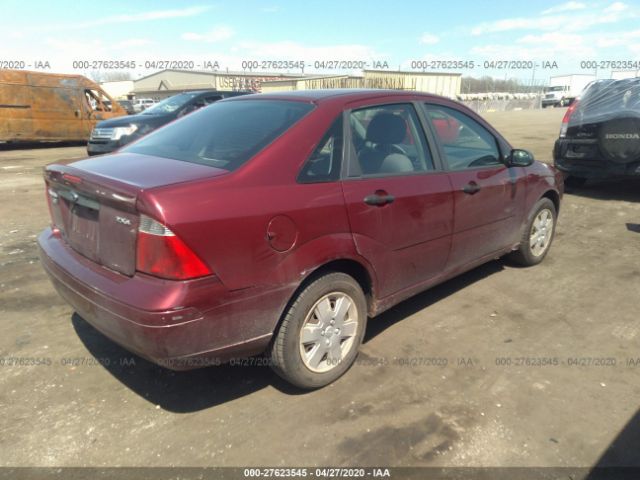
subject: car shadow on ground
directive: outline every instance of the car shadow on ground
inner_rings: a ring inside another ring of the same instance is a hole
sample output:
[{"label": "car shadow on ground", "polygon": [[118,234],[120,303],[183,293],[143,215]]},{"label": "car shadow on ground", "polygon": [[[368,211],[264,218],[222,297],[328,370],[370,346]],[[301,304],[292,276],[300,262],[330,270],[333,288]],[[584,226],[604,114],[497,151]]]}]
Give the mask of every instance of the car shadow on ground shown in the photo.
[{"label": "car shadow on ground", "polygon": [[501,260],[497,260],[485,264],[423,292],[401,303],[368,322],[364,343],[368,342],[398,322],[477,282],[504,269],[505,262]]},{"label": "car shadow on ground", "polygon": [[[176,413],[189,413],[209,408],[250,394],[270,386],[288,395],[294,395],[308,393],[290,385],[278,376],[267,366],[247,365],[224,365],[177,372],[163,368],[131,353],[108,339],[74,312],[72,316],[72,324],[78,336],[88,350],[106,370],[135,393],[166,410]],[[501,261],[493,261],[464,274],[405,301],[370,321],[367,328],[365,343],[380,334],[399,321],[484,278],[500,271],[504,268]]]},{"label": "car shadow on ground", "polygon": [[108,339],[74,312],[72,319],[72,324],[78,336],[88,350],[103,367],[117,379],[138,395],[166,410],[176,413],[189,413],[209,408],[250,394],[270,386],[289,394],[304,393],[291,386],[281,379],[266,366],[224,365],[177,372],[164,368],[135,355]]},{"label": "car shadow on ground", "polygon": [[41,149],[52,148],[74,147],[81,146],[86,146],[87,142],[85,141],[67,141],[65,142],[30,142],[8,143],[0,143],[0,151],[23,150]]},{"label": "car shadow on ground", "polygon": [[590,180],[584,186],[567,188],[566,193],[572,195],[602,200],[613,200],[633,202],[640,202],[640,178],[636,179],[608,180]]},{"label": "car shadow on ground", "polygon": [[640,410],[638,410],[607,448],[602,455],[585,480],[610,479],[635,479],[640,478],[640,440]]}]

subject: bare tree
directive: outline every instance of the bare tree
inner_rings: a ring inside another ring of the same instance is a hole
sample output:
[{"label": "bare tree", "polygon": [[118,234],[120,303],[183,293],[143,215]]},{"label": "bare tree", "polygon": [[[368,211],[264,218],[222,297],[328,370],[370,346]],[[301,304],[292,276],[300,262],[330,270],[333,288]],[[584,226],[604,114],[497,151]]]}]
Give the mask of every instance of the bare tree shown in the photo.
[{"label": "bare tree", "polygon": [[106,82],[119,81],[124,81],[133,80],[133,76],[131,72],[127,71],[111,71],[93,70],[88,74],[91,79],[98,83]]}]

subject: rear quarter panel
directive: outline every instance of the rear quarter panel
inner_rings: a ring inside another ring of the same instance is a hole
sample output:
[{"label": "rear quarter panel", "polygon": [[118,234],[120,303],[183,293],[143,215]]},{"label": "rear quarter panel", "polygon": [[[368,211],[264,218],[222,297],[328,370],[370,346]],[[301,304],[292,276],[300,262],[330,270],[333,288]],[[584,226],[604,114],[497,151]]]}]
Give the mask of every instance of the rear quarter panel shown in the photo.
[{"label": "rear quarter panel", "polygon": [[[163,187],[144,192],[139,198],[139,209],[162,221],[185,241],[212,269],[226,287],[232,290],[262,286],[289,285],[290,294],[311,271],[329,261],[342,258],[363,260],[358,257],[352,239],[340,182],[297,184],[296,178],[300,169],[341,109],[328,106],[306,116],[285,134],[235,172],[218,178]],[[296,239],[293,245],[284,251],[276,250],[268,234],[269,223],[276,217],[292,227],[290,234]]]}]

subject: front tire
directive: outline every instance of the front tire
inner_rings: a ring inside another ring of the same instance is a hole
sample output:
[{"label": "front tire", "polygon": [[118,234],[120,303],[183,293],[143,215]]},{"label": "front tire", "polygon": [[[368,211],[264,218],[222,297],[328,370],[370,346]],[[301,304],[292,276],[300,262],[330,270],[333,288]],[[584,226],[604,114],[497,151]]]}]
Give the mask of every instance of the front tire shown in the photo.
[{"label": "front tire", "polygon": [[552,242],[554,236],[557,217],[557,212],[554,204],[549,198],[542,198],[536,203],[532,209],[518,249],[511,253],[508,258],[514,262],[522,266],[531,266],[539,264],[546,257]]},{"label": "front tire", "polygon": [[355,360],[366,328],[367,312],[365,297],[361,287],[352,277],[343,273],[336,272],[323,275],[312,282],[301,291],[287,310],[276,334],[271,350],[272,367],[276,373],[295,386],[305,389],[319,388],[328,385],[337,379],[349,369]]}]

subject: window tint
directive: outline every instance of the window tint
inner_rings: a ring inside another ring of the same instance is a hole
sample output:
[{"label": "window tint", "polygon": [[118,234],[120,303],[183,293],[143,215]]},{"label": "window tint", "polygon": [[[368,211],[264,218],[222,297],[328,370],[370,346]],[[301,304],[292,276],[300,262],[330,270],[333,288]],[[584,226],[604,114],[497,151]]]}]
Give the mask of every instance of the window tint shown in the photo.
[{"label": "window tint", "polygon": [[315,183],[339,180],[341,164],[343,139],[343,126],[342,115],[341,115],[331,126],[307,161],[300,173],[298,178],[298,182],[303,183]]},{"label": "window tint", "polygon": [[451,170],[457,170],[502,164],[501,157],[495,137],[477,122],[463,113],[451,108],[437,105],[427,105],[427,113],[436,135],[442,145],[448,165]]},{"label": "window tint", "polygon": [[262,100],[243,100],[240,101],[217,102],[210,106],[199,110],[150,134],[120,151],[156,156],[207,165],[228,170],[236,169],[289,128],[313,108],[311,104],[299,102]]},{"label": "window tint", "polygon": [[350,176],[365,175],[377,175],[384,174],[388,175],[407,174],[434,170],[434,165],[423,132],[413,105],[406,104],[370,107],[353,111],[350,115],[351,141],[350,149],[353,157],[350,167]]}]

